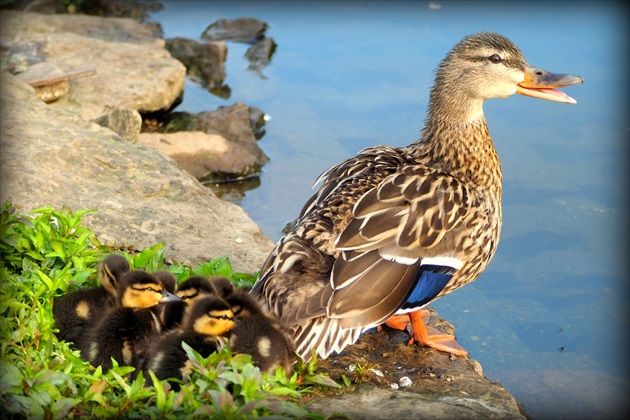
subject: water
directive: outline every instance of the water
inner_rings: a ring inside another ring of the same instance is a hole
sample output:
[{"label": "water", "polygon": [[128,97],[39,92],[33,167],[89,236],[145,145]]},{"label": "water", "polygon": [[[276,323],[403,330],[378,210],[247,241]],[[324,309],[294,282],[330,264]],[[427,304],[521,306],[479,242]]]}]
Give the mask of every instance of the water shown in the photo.
[{"label": "water", "polygon": [[246,70],[245,45],[228,43],[227,80],[233,94],[226,101],[188,81],[183,104],[177,110],[199,112],[240,101],[261,109],[271,117],[260,145],[272,159],[265,167],[258,187],[247,192],[241,205],[273,241],[280,239],[282,227],[295,218],[311,191],[312,183],[323,170],[374,144],[406,145],[417,139],[424,120],[433,71],[446,52],[465,35],[482,30],[498,31],[514,41],[532,64],[551,71],[582,75],[586,84],[564,89],[579,102],[570,106],[521,96],[486,102],[485,113],[504,170],[504,227],[498,253],[480,280],[434,303],[438,312],[455,325],[459,342],[481,363],[488,378],[504,385],[526,408],[532,418],[621,418],[627,414],[628,372],[628,144],[628,12],[616,2],[436,2],[442,7],[434,11],[427,2],[231,2],[164,2],[165,8],[151,17],[163,25],[166,37],[182,36],[198,40],[205,27],[219,18],[255,17],[268,23],[278,49],[262,77]]}]

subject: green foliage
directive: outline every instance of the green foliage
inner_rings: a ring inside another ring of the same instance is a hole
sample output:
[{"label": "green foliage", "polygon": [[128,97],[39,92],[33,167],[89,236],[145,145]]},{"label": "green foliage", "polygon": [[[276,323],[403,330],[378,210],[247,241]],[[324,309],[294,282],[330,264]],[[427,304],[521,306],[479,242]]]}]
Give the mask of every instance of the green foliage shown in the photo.
[{"label": "green foliage", "polygon": [[[316,372],[316,362],[300,363],[289,378],[280,367],[275,375],[267,375],[254,366],[249,355],[234,355],[226,348],[204,359],[190,348],[186,349],[193,363],[191,378],[183,383],[180,392],[171,392],[169,383],[157,381],[150,371],[152,385],[148,387],[142,372],[132,380],[128,377],[134,368],[116,365],[106,373],[81,359],[79,351],[72,349],[68,343],[58,341],[52,311],[54,299],[75,288],[96,285],[97,264],[113,250],[100,243],[92,231],[81,225],[81,218],[91,210],[73,212],[66,208],[59,211],[46,207],[34,210],[30,215],[19,215],[8,201],[3,205],[0,224],[0,417],[12,416],[31,418],[104,417],[178,418],[183,417],[203,417],[232,419],[267,418],[323,418],[297,405],[296,400],[312,386],[339,386],[326,376]],[[181,281],[192,275],[226,276],[240,286],[252,286],[255,275],[233,272],[228,258],[218,258],[194,268],[176,264],[167,266],[164,261],[164,243],[133,253],[119,249],[115,251],[126,255],[134,269],[142,268],[148,271],[168,269]]]}]

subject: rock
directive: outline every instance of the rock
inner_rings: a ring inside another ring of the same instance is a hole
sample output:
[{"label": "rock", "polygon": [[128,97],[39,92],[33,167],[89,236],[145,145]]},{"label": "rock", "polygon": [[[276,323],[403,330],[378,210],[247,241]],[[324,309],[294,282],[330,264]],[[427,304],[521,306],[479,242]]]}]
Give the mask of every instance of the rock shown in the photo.
[{"label": "rock", "polygon": [[277,45],[273,39],[269,37],[263,37],[260,41],[249,47],[245,54],[250,63],[248,69],[256,72],[260,72],[264,66],[268,65],[277,47]]},{"label": "rock", "polygon": [[109,42],[143,44],[163,47],[165,41],[155,38],[151,31],[135,20],[126,18],[105,18],[94,16],[67,14],[55,14],[55,15],[26,12],[3,10],[1,15],[2,23],[0,30],[0,36],[9,39],[14,38],[17,34],[21,35],[20,43],[26,43],[29,37],[24,37],[25,33],[32,34],[46,34],[51,36],[64,33],[71,33],[88,38],[105,40]]},{"label": "rock", "polygon": [[36,97],[33,88],[11,75],[5,74],[1,76],[1,104],[3,115],[0,143],[0,177],[2,184],[0,199],[4,203],[9,197],[21,213],[43,206],[61,208],[68,205],[72,210],[97,209],[83,217],[84,224],[93,230],[102,241],[119,245],[130,244],[139,250],[164,241],[167,258],[195,266],[213,258],[228,256],[237,272],[255,273],[273,247],[272,243],[240,207],[219,199],[207,188],[179,168],[175,162],[158,151],[125,141],[112,131],[85,120],[77,114],[46,105]]},{"label": "rock", "polygon": [[214,173],[221,172],[237,174],[241,177],[260,172],[260,167],[257,158],[252,152],[241,145],[230,141],[217,134],[209,134],[198,131],[171,133],[143,133],[139,135],[138,143],[161,151],[172,158],[185,170],[197,179],[203,179]]},{"label": "rock", "polygon": [[126,140],[130,142],[136,142],[140,134],[142,123],[142,116],[136,111],[122,108],[118,108],[94,120],[94,122],[113,131]]},{"label": "rock", "polygon": [[[29,67],[23,72],[17,75],[19,78],[27,82],[40,79],[59,77],[63,75],[64,73],[59,67],[51,63],[44,62],[40,62]],[[70,85],[68,80],[61,80],[59,83],[35,88],[37,96],[43,101],[47,103],[54,102],[62,96],[68,93],[70,89]]]},{"label": "rock", "polygon": [[96,69],[96,75],[71,81],[69,93],[53,103],[53,107],[72,110],[87,120],[97,118],[114,108],[124,108],[146,113],[168,110],[179,101],[183,92],[186,70],[183,64],[172,57],[164,48],[164,41],[153,37],[149,30],[131,19],[67,15],[43,15],[34,13],[3,11],[0,35],[2,44],[8,48],[32,44],[37,46],[37,51],[42,60],[54,64],[67,73],[90,65]]},{"label": "rock", "polygon": [[254,156],[257,162],[262,165],[270,160],[260,147],[254,134],[253,129],[260,130],[261,118],[261,111],[238,102],[230,106],[220,107],[214,111],[208,111],[195,114],[180,112],[175,112],[165,118],[164,123],[164,132],[197,131],[201,131],[210,134],[217,134],[236,144],[240,145]]},{"label": "rock", "polygon": [[227,55],[227,48],[224,42],[210,42],[202,43],[184,38],[178,37],[166,39],[166,47],[173,57],[179,60],[186,66],[188,74],[192,80],[207,88],[213,89],[222,87],[226,76],[225,69],[225,62]]},{"label": "rock", "polygon": [[[492,383],[484,376],[482,368],[474,359],[453,356],[430,348],[407,344],[409,337],[408,333],[390,329],[385,325],[379,333],[375,328],[363,334],[357,342],[340,353],[318,362],[318,368],[340,384],[344,383],[343,377],[352,383],[348,392],[330,391],[304,397],[304,403],[313,411],[328,415],[339,413],[358,419],[398,418],[403,419],[430,418],[440,419],[467,418],[526,419],[517,402],[500,384]],[[439,317],[430,307],[431,313],[429,325],[449,334],[454,334],[455,330],[451,324]]]},{"label": "rock", "polygon": [[249,43],[255,43],[263,37],[268,25],[260,20],[252,18],[239,18],[235,19],[220,19],[208,26],[201,36],[202,40],[213,41],[228,40],[236,42]]}]

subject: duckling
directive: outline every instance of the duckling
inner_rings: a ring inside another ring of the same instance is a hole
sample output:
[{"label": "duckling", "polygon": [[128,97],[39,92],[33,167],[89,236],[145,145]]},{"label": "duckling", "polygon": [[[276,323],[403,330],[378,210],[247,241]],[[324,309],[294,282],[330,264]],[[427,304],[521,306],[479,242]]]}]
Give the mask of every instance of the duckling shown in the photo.
[{"label": "duckling", "polygon": [[462,356],[469,354],[451,334],[429,334],[422,320],[423,307],[478,278],[494,255],[498,245],[502,221],[501,199],[502,183],[501,165],[490,135],[483,111],[484,100],[491,98],[504,98],[516,93],[542,99],[572,104],[574,99],[555,89],[583,82],[581,77],[555,74],[530,66],[517,46],[500,34],[484,32],[467,36],[452,49],[438,67],[430,97],[426,122],[420,139],[405,147],[376,146],[362,150],[358,155],[326,170],[316,182],[320,187],[305,204],[293,229],[279,241],[263,265],[252,292],[292,330],[297,353],[305,360],[310,360],[314,351],[323,359],[356,342],[362,332],[385,323],[404,328],[410,321],[412,333],[410,341]]},{"label": "duckling", "polygon": [[[157,378],[161,380],[173,378],[181,380],[190,375],[190,362],[185,351],[182,346],[182,341],[186,343],[203,357],[207,357],[221,348],[224,344],[223,337],[234,327],[234,315],[226,301],[216,295],[205,295],[198,298],[191,307],[187,314],[182,328],[171,331],[161,336],[152,342],[147,352],[147,356],[143,364],[143,371],[152,370]],[[170,381],[172,388],[178,390],[180,383]]]},{"label": "duckling", "polygon": [[229,345],[232,352],[250,354],[255,365],[268,374],[273,374],[278,366],[282,366],[287,376],[291,375],[295,358],[295,354],[288,338],[289,332],[274,318],[265,314],[259,302],[251,294],[244,292],[237,292],[227,297],[227,301],[230,305],[237,321],[230,334]]},{"label": "duckling", "polygon": [[157,280],[161,282],[165,290],[170,293],[175,294],[177,287],[177,280],[175,276],[171,273],[167,271],[155,271],[151,273]]},{"label": "duckling", "polygon": [[80,348],[82,339],[87,328],[98,319],[98,315],[104,312],[115,305],[116,297],[116,287],[122,275],[130,270],[130,264],[123,255],[113,254],[105,258],[99,265],[97,275],[101,286],[76,290],[54,301],[53,314],[59,332],[57,334],[58,339],[73,343],[74,348]]},{"label": "duckling", "polygon": [[217,276],[219,277],[213,277],[209,279],[210,282],[215,289],[219,296],[225,299],[230,295],[235,292],[236,288],[235,284],[229,278],[223,277]]},{"label": "duckling", "polygon": [[94,366],[101,365],[105,371],[112,367],[111,357],[122,364],[136,367],[140,365],[146,346],[153,336],[162,332],[162,325],[156,312],[159,303],[178,299],[176,296],[166,291],[162,283],[154,276],[142,270],[136,270],[125,273],[120,279],[117,289],[117,306],[104,316],[101,321],[91,329],[87,339],[87,358]]},{"label": "duckling", "polygon": [[198,298],[207,295],[218,295],[218,292],[210,280],[201,276],[194,276],[189,278],[180,284],[175,293],[181,299],[176,301],[168,302],[164,304],[160,315],[165,331],[169,331],[182,325],[187,308],[191,307]]}]

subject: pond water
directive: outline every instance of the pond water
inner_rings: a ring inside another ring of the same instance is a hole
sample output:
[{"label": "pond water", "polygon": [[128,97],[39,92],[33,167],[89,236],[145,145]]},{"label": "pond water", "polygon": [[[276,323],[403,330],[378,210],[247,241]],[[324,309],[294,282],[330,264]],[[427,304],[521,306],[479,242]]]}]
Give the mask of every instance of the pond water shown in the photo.
[{"label": "pond water", "polygon": [[177,111],[202,112],[239,101],[262,109],[270,118],[260,145],[271,158],[255,188],[245,192],[241,205],[273,241],[281,237],[284,226],[295,218],[311,191],[312,183],[322,171],[368,146],[379,144],[402,146],[415,141],[423,124],[434,68],[454,44],[467,34],[484,30],[500,32],[518,45],[532,64],[551,71],[581,75],[586,83],[564,89],[579,102],[571,106],[516,95],[506,100],[489,100],[484,107],[493,139],[501,158],[504,175],[504,225],[499,250],[486,272],[474,283],[435,302],[433,306],[456,327],[459,342],[481,363],[488,378],[503,385],[522,403],[533,418],[606,418],[627,416],[629,359],[628,290],[628,13],[617,2],[436,2],[163,2],[165,8],[150,17],[162,24],[165,37],[181,36],[197,40],[208,25],[221,18],[254,17],[269,23],[268,34],[279,46],[262,75],[247,70],[246,45],[228,42],[227,80],[232,97],[222,100],[188,80],[184,100]]}]

